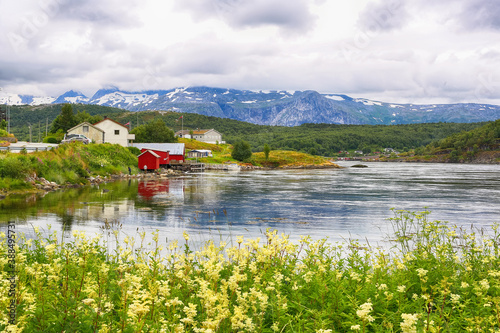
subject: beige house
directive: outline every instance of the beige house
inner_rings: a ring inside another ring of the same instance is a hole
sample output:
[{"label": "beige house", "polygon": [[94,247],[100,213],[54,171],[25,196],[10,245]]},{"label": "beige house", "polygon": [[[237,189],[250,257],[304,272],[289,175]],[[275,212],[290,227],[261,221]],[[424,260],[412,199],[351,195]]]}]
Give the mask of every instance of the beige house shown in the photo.
[{"label": "beige house", "polygon": [[[201,130],[197,129],[198,130],[186,130],[175,132],[175,136],[183,138],[191,139],[195,139],[195,140],[213,144],[220,143],[225,143],[225,141],[222,141],[222,134],[217,131],[213,129],[209,129]],[[192,133],[192,138],[191,135],[191,131]]]},{"label": "beige house", "polygon": [[67,134],[82,134],[89,138],[93,143],[108,143],[117,144],[126,147],[135,139],[135,134],[129,134],[129,129],[128,127],[108,118],[106,118],[101,121],[92,125],[87,122],[82,123],[68,130]]},{"label": "beige house", "polygon": [[105,132],[101,129],[87,122],[84,122],[72,128],[67,131],[68,134],[80,134],[84,135],[94,143],[103,143],[104,141],[105,136]]}]

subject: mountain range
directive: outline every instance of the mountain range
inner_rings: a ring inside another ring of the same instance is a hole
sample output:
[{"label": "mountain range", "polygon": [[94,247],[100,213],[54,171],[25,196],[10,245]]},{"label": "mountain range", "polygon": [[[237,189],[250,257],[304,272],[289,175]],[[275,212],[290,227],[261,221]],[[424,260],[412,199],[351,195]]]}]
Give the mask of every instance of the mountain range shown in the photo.
[{"label": "mountain range", "polygon": [[100,89],[90,98],[79,92],[71,90],[58,97],[39,97],[24,95],[0,95],[0,104],[19,105],[25,104],[32,105],[67,103],[91,104],[115,107],[131,111],[170,110],[178,112],[195,113],[223,118],[229,118],[261,125],[296,126],[306,123],[351,124],[367,124],[380,125],[443,122],[454,122],[461,123],[489,121],[500,119],[500,106],[495,105],[471,103],[449,104],[432,104],[424,105],[387,103],[361,98],[353,98],[343,94],[322,94],[312,90],[291,92],[287,91],[257,91],[204,87],[193,87],[135,92],[122,91],[113,87],[106,89]]}]

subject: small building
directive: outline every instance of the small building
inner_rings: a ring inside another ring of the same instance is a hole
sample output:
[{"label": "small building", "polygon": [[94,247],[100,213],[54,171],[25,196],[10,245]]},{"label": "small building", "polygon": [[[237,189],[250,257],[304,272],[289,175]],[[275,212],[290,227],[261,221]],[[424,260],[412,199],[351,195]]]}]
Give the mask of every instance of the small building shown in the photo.
[{"label": "small building", "polygon": [[392,154],[393,153],[397,155],[400,153],[392,148],[385,148],[384,151],[384,153],[388,154]]},{"label": "small building", "polygon": [[185,163],[185,147],[184,143],[132,143],[131,146],[135,147],[141,150],[144,149],[155,151],[169,151],[169,164],[174,163]]},{"label": "small building", "polygon": [[187,157],[190,158],[196,158],[211,157],[213,156],[211,150],[192,150],[187,153]]},{"label": "small building", "polygon": [[93,142],[96,143],[107,143],[118,144],[124,147],[128,147],[131,142],[135,139],[135,134],[129,134],[129,128],[109,118],[106,118],[101,121],[94,124],[93,125],[87,122],[84,122],[75,126],[67,131],[68,134],[83,134]]},{"label": "small building", "polygon": [[[160,166],[165,166],[169,164],[170,160],[169,151],[164,151],[160,150],[150,149],[150,151],[152,151],[158,155],[160,156]],[[141,153],[143,153],[149,149],[145,148],[142,148],[141,151]]]},{"label": "small building", "polygon": [[105,132],[101,129],[87,122],[83,122],[68,130],[67,133],[70,134],[81,134],[86,136],[91,142],[96,143],[104,143],[105,136]]},{"label": "small building", "polygon": [[[196,129],[198,130],[184,130],[176,132],[175,136],[183,138],[192,139],[199,141],[213,144],[220,143],[225,143],[225,141],[222,141],[222,134],[214,129],[206,129],[202,130]],[[192,131],[192,136],[190,135]]]},{"label": "small building", "polygon": [[153,151],[149,150],[146,150],[138,156],[138,168],[141,170],[147,171],[156,170],[160,168],[160,161],[161,157]]},{"label": "small building", "polygon": [[129,134],[129,129],[128,127],[113,120],[108,118],[106,118],[101,121],[93,125],[98,128],[104,131],[104,142],[109,143],[116,144],[120,144],[121,146],[128,147],[132,142],[135,138],[135,134]]}]

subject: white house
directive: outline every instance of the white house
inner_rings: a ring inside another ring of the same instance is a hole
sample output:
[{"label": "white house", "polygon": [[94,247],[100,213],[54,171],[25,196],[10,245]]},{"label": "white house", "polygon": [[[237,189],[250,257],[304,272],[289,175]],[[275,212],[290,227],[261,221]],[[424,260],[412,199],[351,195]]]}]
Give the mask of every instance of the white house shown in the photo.
[{"label": "white house", "polygon": [[93,125],[100,129],[104,132],[104,142],[109,143],[115,144],[119,144],[125,147],[130,145],[131,141],[135,140],[135,134],[129,134],[129,129],[128,127],[108,118],[106,118],[101,121]]},{"label": "white house", "polygon": [[[225,143],[225,141],[222,141],[222,134],[214,129],[206,129],[202,130],[196,129],[198,130],[185,130],[176,132],[175,135],[178,137],[190,139],[194,139],[198,141],[215,144],[218,143]],[[191,135],[191,131],[192,133],[192,138]]]},{"label": "white house", "polygon": [[92,125],[88,122],[84,122],[72,128],[67,131],[68,134],[83,134],[93,142],[96,143],[106,143],[119,144],[122,146],[126,147],[130,145],[131,141],[135,140],[135,134],[129,134],[129,128],[109,118],[106,118],[101,121]]}]

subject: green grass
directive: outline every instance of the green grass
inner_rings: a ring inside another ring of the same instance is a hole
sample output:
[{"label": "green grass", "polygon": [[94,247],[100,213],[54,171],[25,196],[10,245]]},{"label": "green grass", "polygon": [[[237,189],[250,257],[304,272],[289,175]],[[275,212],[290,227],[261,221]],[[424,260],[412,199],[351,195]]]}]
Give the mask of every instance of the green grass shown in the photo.
[{"label": "green grass", "polygon": [[92,144],[86,145],[77,142],[61,145],[57,148],[48,151],[25,154],[17,154],[5,152],[0,153],[0,177],[11,180],[0,182],[0,190],[10,191],[14,189],[13,185],[22,182],[26,182],[26,188],[33,188],[33,183],[25,181],[29,177],[38,176],[61,185],[68,182],[74,184],[86,184],[90,175],[99,175],[104,176],[123,173],[128,173],[128,166],[132,169],[134,173],[138,172],[137,163],[137,157],[126,148],[119,145],[105,144]]},{"label": "green grass", "polygon": [[181,242],[164,243],[154,231],[150,242],[145,241],[147,234],[123,235],[120,230],[106,224],[102,234],[90,237],[74,230],[71,242],[60,243],[61,236],[49,230],[46,237],[35,227],[35,239],[27,239],[21,234],[8,248],[9,240],[4,233],[0,235],[0,273],[3,282],[11,277],[8,249],[15,253],[16,298],[9,296],[10,283],[0,284],[0,306],[6,310],[13,298],[16,309],[16,327],[8,325],[8,311],[0,312],[0,329],[25,332],[326,332],[497,332],[500,327],[500,234],[497,225],[479,230],[454,227],[442,221],[429,221],[427,212],[396,211],[392,220],[394,231],[388,238],[392,245],[390,249],[375,248],[354,240],[333,244],[324,239],[316,241],[305,235],[297,244],[275,230],[267,230],[261,239],[248,239],[238,236],[232,241],[235,246],[207,241],[199,251],[192,251],[188,233]]},{"label": "green grass", "polygon": [[263,152],[253,154],[251,159],[253,164],[265,166],[270,167],[297,167],[313,165],[315,166],[326,165],[332,164],[325,158],[320,156],[316,156],[304,153],[293,151],[274,150],[270,152],[267,161]]},{"label": "green grass", "polygon": [[[297,167],[314,165],[317,166],[330,164],[326,158],[319,156],[314,156],[309,154],[293,151],[275,150],[270,152],[268,160],[266,160],[263,152],[253,153],[251,158],[245,162],[253,165],[260,166],[277,168],[280,167]],[[231,145],[224,144],[216,145],[188,139],[179,139],[179,142],[185,143],[187,150],[200,149],[207,149],[212,151],[213,157],[198,158],[198,162],[206,163],[221,164],[229,162],[236,163],[241,163],[231,157],[232,147]]]}]

